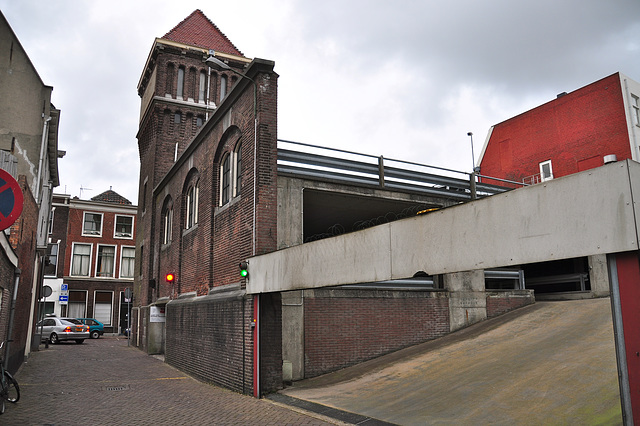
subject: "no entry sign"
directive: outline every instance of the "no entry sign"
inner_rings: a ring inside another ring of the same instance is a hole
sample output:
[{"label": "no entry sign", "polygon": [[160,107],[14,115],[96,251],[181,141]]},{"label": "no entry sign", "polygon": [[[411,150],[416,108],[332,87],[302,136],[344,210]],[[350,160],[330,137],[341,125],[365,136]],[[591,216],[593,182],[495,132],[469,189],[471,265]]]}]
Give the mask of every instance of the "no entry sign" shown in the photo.
[{"label": "no entry sign", "polygon": [[22,212],[23,206],[23,194],[18,183],[9,173],[2,169],[0,169],[0,231],[8,228],[15,222]]}]

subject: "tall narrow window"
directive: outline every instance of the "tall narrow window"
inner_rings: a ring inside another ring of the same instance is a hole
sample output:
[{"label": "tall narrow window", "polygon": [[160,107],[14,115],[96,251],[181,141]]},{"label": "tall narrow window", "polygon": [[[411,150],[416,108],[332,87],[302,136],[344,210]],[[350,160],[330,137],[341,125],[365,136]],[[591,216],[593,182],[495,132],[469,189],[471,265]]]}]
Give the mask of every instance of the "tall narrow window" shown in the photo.
[{"label": "tall narrow window", "polygon": [[632,100],[632,104],[633,114],[634,123],[636,126],[640,126],[640,100],[639,96],[631,95]]},{"label": "tall narrow window", "polygon": [[199,86],[198,102],[200,103],[204,103],[205,101],[206,85],[206,75],[204,71],[200,72],[199,79]]},{"label": "tall narrow window", "polygon": [[187,192],[186,207],[186,230],[192,227],[198,223],[198,200],[199,194],[198,185],[197,183],[191,186],[190,186]]},{"label": "tall narrow window", "polygon": [[226,95],[227,89],[227,76],[223,75],[222,75],[220,79],[220,102],[222,102],[222,101]]},{"label": "tall narrow window", "polygon": [[178,70],[177,91],[177,98],[182,100],[184,95],[184,77],[185,71],[184,67],[179,67]]},{"label": "tall narrow window", "polygon": [[72,251],[73,251],[72,257],[71,274],[73,276],[83,276],[88,277],[91,257],[91,244],[78,244],[74,243]]},{"label": "tall narrow window", "polygon": [[104,278],[106,277],[110,278],[114,277],[115,269],[115,246],[109,246],[99,245],[98,249],[96,267],[96,276]]},{"label": "tall narrow window", "polygon": [[50,234],[53,233],[54,220],[55,208],[56,207],[52,207],[50,214],[49,221],[48,233]]},{"label": "tall narrow window", "polygon": [[112,320],[112,297],[113,293],[105,291],[96,291],[95,294],[94,318],[101,322],[106,326],[111,326]]},{"label": "tall narrow window", "polygon": [[196,92],[196,80],[197,72],[195,68],[190,68],[189,72],[189,76],[187,89],[188,95],[188,100],[193,102],[195,100]]},{"label": "tall narrow window", "polygon": [[174,72],[175,68],[173,64],[170,63],[167,67],[167,71],[165,89],[165,97],[170,98],[172,97],[172,93],[175,73]]},{"label": "tall narrow window", "polygon": [[147,188],[147,181],[146,178],[143,186],[142,197],[141,204],[142,202],[142,212],[144,213],[146,210],[146,206]]},{"label": "tall narrow window", "polygon": [[173,211],[172,204],[169,199],[165,204],[162,215],[162,236],[161,240],[163,244],[169,244],[172,240],[172,231]]},{"label": "tall narrow window", "polygon": [[235,161],[234,172],[235,176],[234,187],[234,196],[239,196],[241,191],[242,169],[242,144],[238,144],[235,153]]},{"label": "tall narrow window", "polygon": [[120,273],[120,278],[130,279],[134,278],[135,264],[135,247],[127,247],[123,246],[121,250]]},{"label": "tall narrow window", "polygon": [[542,162],[539,164],[540,170],[541,181],[545,181],[553,179],[553,176],[551,160],[547,160],[547,161]]},{"label": "tall narrow window", "polygon": [[230,185],[231,181],[230,170],[230,155],[227,154],[224,158],[222,163],[221,172],[221,191],[220,204],[224,205],[228,203],[230,198]]}]

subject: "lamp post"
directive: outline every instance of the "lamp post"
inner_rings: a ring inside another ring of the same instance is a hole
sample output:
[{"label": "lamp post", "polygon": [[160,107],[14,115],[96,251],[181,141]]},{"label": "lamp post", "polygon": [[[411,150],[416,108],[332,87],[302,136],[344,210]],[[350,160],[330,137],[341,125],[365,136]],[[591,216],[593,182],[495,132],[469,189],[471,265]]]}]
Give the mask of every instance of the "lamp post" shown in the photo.
[{"label": "lamp post", "polygon": [[211,50],[209,52],[210,56],[204,61],[209,67],[219,71],[230,71],[245,79],[249,80],[253,85],[253,97],[254,133],[253,174],[253,210],[252,243],[252,255],[256,255],[256,201],[257,177],[256,173],[257,169],[257,83],[252,79],[244,74],[239,72],[232,68],[227,64],[215,57],[215,51]]},{"label": "lamp post", "polygon": [[471,199],[474,200],[477,198],[476,183],[476,173],[475,160],[473,142],[473,134],[472,132],[468,132],[467,134],[470,138],[471,143],[472,163],[472,172],[470,176],[470,191]]}]

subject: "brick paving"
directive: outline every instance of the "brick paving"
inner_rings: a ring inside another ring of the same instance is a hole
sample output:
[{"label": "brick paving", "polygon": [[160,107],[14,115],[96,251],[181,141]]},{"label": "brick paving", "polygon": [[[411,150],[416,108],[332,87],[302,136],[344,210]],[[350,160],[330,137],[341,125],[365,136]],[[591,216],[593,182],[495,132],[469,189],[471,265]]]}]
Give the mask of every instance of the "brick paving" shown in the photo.
[{"label": "brick paving", "polygon": [[97,340],[87,340],[81,345],[71,342],[63,342],[33,353],[16,375],[21,389],[21,400],[16,404],[8,404],[5,414],[0,416],[0,424],[5,425],[196,425],[311,425],[344,424],[338,421],[264,399],[260,400],[197,381],[160,360],[128,345],[126,338],[104,337]]}]

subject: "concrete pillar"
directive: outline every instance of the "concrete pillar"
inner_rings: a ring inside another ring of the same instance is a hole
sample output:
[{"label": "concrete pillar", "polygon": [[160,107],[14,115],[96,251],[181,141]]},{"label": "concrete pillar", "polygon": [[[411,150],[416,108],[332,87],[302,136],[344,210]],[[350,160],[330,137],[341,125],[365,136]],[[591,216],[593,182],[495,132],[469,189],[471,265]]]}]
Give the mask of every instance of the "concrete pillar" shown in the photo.
[{"label": "concrete pillar", "polygon": [[609,272],[607,262],[607,256],[604,254],[598,255],[588,256],[589,272],[589,276],[591,291],[595,297],[606,297],[610,295],[610,291]]},{"label": "concrete pillar", "polygon": [[484,270],[469,271],[446,274],[443,277],[443,281],[444,289],[449,291],[450,296],[449,301],[450,327],[450,331],[454,331],[486,319],[487,318],[486,299],[484,276]]},{"label": "concrete pillar", "polygon": [[283,370],[283,380],[287,382],[304,379],[304,295],[303,290],[296,290],[282,293],[282,348]]}]

